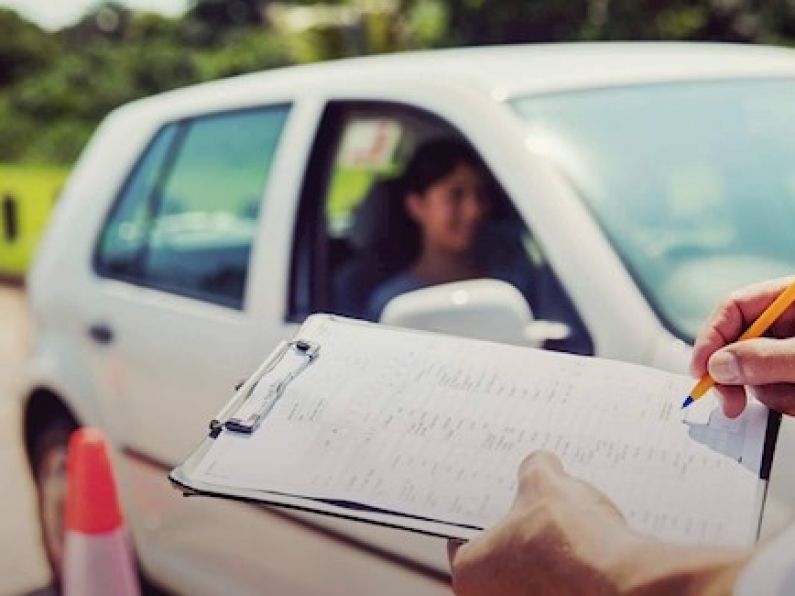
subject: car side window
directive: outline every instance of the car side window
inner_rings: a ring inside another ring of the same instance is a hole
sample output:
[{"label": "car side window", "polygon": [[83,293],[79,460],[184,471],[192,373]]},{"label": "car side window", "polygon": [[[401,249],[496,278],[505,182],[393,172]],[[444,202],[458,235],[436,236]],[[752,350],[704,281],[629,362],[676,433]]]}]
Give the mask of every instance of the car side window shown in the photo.
[{"label": "car side window", "polygon": [[[382,288],[404,292],[418,288],[408,272],[417,257],[421,232],[406,210],[407,165],[421,148],[441,141],[470,147],[477,157],[477,149],[455,128],[432,113],[398,104],[374,102],[334,102],[328,106],[321,123],[305,180],[295,237],[289,316],[296,321],[315,311],[332,312],[357,318],[377,319],[372,307]],[[482,179],[490,207],[470,250],[486,276],[508,282],[522,293],[537,318],[565,323],[572,333],[566,339],[546,342],[546,348],[592,354],[593,347],[585,327],[539,245],[509,197],[487,167]]]},{"label": "car side window", "polygon": [[[126,192],[109,223],[101,245],[100,262],[106,262],[105,251],[113,245],[114,229],[125,227],[140,230],[145,240],[127,249],[134,254],[132,269],[123,277],[135,276],[133,281],[152,287],[236,308],[242,308],[250,253],[254,242],[262,195],[289,108],[285,105],[204,116],[180,123],[174,140],[155,183],[149,187],[136,179],[147,169],[140,166],[127,188],[140,187],[139,191],[130,194],[129,206],[125,205]],[[148,153],[154,153],[159,144],[157,139]]]},{"label": "car side window", "polygon": [[418,144],[428,139],[450,134],[449,127],[434,118],[390,104],[351,102],[336,102],[329,107],[321,123],[305,180],[294,246],[290,316],[294,321],[319,310],[361,317],[370,291],[395,268],[401,266],[405,247],[393,241],[400,223],[393,219],[388,207],[397,205],[392,195],[405,166]]},{"label": "car side window", "polygon": [[150,199],[160,178],[166,158],[173,143],[178,126],[174,124],[169,124],[160,130],[152,141],[134,169],[118,198],[102,233],[98,247],[96,263],[100,272],[110,277],[128,277],[136,275],[139,256],[147,240],[148,227],[151,205]]}]

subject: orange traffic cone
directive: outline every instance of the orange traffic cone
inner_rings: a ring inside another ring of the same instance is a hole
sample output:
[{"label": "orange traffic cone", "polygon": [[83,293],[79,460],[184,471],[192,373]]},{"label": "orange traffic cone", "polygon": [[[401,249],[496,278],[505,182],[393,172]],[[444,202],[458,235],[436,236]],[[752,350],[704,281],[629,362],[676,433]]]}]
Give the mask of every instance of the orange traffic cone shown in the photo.
[{"label": "orange traffic cone", "polygon": [[118,501],[104,437],[97,428],[83,428],[75,431],[70,438],[67,463],[68,481],[65,521],[65,548],[62,592],[67,596],[136,596],[140,594],[135,568]]}]

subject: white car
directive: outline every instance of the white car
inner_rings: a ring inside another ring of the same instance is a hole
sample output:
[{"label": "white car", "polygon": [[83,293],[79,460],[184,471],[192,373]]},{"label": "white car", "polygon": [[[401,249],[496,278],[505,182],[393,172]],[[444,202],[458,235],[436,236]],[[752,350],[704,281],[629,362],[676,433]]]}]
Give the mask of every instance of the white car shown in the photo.
[{"label": "white car", "polygon": [[208,421],[279,340],[290,336],[309,313],[326,310],[353,315],[376,282],[396,271],[389,252],[402,249],[389,225],[390,183],[422,141],[443,136],[466,140],[493,173],[499,206],[492,211],[484,251],[531,280],[520,290],[500,282],[477,280],[423,289],[394,299],[381,317],[392,323],[615,358],[680,371],[686,366],[689,341],[715,301],[730,289],[752,281],[792,273],[795,250],[795,51],[732,45],[628,43],[498,47],[412,53],[281,69],[186,88],[130,103],[108,115],[83,153],[62,195],[28,281],[34,335],[24,398],[24,436],[40,498],[44,544],[57,577],[61,563],[65,441],[75,425],[99,425],[111,439],[121,494],[143,572],[161,586],[185,594],[441,594],[449,591],[445,543],[439,539],[302,513],[201,498],[182,498],[165,477],[202,438]]}]

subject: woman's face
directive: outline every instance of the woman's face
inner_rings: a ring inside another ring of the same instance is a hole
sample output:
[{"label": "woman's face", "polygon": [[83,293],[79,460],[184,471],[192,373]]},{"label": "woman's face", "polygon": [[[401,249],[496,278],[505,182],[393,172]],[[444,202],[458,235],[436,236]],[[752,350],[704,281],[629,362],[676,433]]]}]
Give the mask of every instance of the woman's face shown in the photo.
[{"label": "woman's face", "polygon": [[426,246],[449,253],[465,253],[471,249],[481,225],[489,210],[489,202],[485,194],[485,185],[482,175],[472,166],[462,162],[446,176],[433,184],[424,193],[413,193],[407,196],[407,207],[409,214],[422,228],[422,236]]}]

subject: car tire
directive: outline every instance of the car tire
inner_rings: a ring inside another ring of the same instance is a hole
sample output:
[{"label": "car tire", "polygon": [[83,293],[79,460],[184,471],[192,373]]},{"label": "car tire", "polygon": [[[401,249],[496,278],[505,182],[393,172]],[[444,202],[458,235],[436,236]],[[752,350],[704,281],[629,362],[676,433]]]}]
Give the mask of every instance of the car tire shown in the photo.
[{"label": "car tire", "polygon": [[71,434],[77,427],[72,421],[65,418],[55,418],[47,422],[34,438],[31,451],[33,476],[37,494],[38,514],[42,543],[51,572],[52,584],[56,588],[61,585],[64,541],[64,508],[67,483],[66,458],[68,441]]}]

